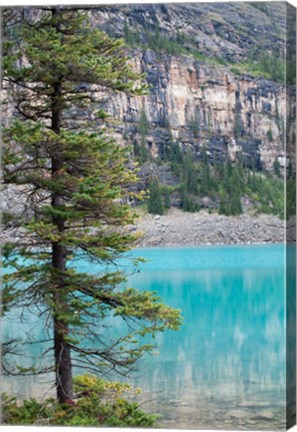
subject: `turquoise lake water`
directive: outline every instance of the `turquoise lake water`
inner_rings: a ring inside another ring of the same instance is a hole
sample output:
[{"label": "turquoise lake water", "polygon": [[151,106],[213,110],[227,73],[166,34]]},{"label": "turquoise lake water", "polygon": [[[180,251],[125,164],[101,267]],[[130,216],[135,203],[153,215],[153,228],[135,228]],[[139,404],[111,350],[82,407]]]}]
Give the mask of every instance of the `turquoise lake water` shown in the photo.
[{"label": "turquoise lake water", "polygon": [[[140,398],[143,409],[163,414],[162,426],[168,428],[264,429],[279,429],[284,427],[285,407],[285,326],[284,257],[285,250],[283,245],[231,246],[189,248],[161,248],[139,249],[133,254],[146,258],[149,262],[141,266],[140,271],[129,277],[129,284],[134,287],[147,290],[157,291],[165,303],[182,310],[183,324],[179,332],[168,331],[157,336],[155,353],[141,360],[138,370],[130,381],[144,390]],[[27,379],[7,379],[4,386],[7,390],[22,393],[47,392],[50,383],[39,377]],[[4,333],[12,335],[18,331],[17,323],[12,321],[4,323]],[[89,264],[81,262],[81,267],[93,271]]]}]

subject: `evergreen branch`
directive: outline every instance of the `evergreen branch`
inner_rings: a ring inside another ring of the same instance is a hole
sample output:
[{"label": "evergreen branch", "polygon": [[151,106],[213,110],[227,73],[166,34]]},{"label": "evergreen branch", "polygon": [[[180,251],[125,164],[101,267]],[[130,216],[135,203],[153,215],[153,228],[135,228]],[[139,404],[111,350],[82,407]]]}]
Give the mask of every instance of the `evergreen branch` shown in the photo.
[{"label": "evergreen branch", "polygon": [[[125,272],[118,271],[117,260],[134,245],[135,236],[124,231],[124,227],[134,221],[128,206],[123,204],[123,199],[137,180],[135,173],[128,169],[127,149],[121,149],[98,128],[98,120],[102,124],[106,116],[101,112],[96,121],[96,108],[89,102],[96,102],[96,91],[109,93],[121,91],[129,95],[144,94],[143,75],[136,74],[128,65],[122,40],[115,40],[90,26],[88,14],[82,14],[77,7],[45,7],[26,14],[21,10],[23,20],[15,38],[10,38],[5,46],[4,55],[5,79],[12,84],[7,90],[21,121],[11,122],[5,132],[5,181],[16,190],[16,202],[21,192],[21,211],[7,223],[17,226],[18,241],[5,245],[5,258],[9,271],[5,277],[3,295],[5,313],[21,305],[20,320],[21,324],[29,312],[34,313],[44,320],[44,327],[49,332],[39,340],[50,340],[53,332],[52,346],[43,348],[42,359],[53,349],[52,365],[45,367],[11,369],[12,373],[27,375],[54,371],[58,402],[73,400],[72,376],[71,367],[79,361],[71,358],[71,353],[80,354],[83,366],[104,372],[105,368],[120,373],[129,371],[137,359],[152,348],[149,344],[130,348],[129,342],[133,336],[139,339],[147,333],[155,334],[168,328],[176,330],[179,325],[179,312],[162,304],[156,295],[129,289],[118,290],[126,280]],[[97,277],[73,269],[73,258],[78,253],[83,253],[91,263],[98,262],[102,264]],[[109,338],[104,332],[104,319],[111,315],[124,322],[124,336],[115,340]],[[28,333],[28,343],[38,343]],[[106,267],[111,264],[115,270],[110,273]],[[100,317],[102,333],[97,330]]]}]

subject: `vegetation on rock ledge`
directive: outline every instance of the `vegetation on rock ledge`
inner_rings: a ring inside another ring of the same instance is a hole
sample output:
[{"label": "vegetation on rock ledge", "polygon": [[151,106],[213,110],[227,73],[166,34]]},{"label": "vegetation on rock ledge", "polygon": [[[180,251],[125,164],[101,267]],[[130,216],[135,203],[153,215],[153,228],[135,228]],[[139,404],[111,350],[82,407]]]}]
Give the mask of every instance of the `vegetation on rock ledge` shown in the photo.
[{"label": "vegetation on rock ledge", "polygon": [[[275,174],[257,172],[254,165],[250,166],[246,164],[240,154],[233,163],[229,159],[225,162],[217,160],[210,162],[206,148],[202,149],[199,161],[194,161],[193,156],[187,152],[183,152],[178,145],[172,143],[165,153],[164,159],[161,163],[168,163],[172,171],[178,178],[179,184],[175,189],[179,191],[181,199],[181,206],[183,210],[192,212],[199,211],[203,198],[207,197],[214,202],[215,208],[223,215],[239,215],[243,212],[241,200],[245,197],[249,200],[251,209],[257,213],[275,214],[284,219],[284,184],[277,160],[275,164]],[[148,188],[151,192],[148,204],[148,212],[164,214],[165,197],[160,196],[163,186],[155,179]],[[167,194],[170,199],[170,191],[167,187]],[[171,201],[167,198],[167,203]]]}]

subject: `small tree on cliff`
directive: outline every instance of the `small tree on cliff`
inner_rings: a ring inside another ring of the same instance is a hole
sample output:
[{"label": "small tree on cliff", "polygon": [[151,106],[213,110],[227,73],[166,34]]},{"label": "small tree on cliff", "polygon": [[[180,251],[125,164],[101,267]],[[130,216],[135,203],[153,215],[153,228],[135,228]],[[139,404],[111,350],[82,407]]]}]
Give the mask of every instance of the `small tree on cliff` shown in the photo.
[{"label": "small tree on cliff", "polygon": [[[179,324],[179,312],[161,303],[156,294],[123,287],[126,276],[114,263],[133,246],[135,239],[124,227],[135,220],[128,206],[120,204],[129,193],[129,185],[135,181],[135,175],[125,167],[126,150],[120,148],[100,130],[100,120],[95,114],[93,104],[96,90],[107,89],[135,94],[143,92],[143,86],[139,84],[140,77],[129,68],[123,50],[122,41],[111,39],[101,32],[90,27],[87,15],[73,8],[47,7],[39,9],[31,9],[18,28],[19,38],[18,44],[8,38],[4,45],[4,78],[10,97],[14,96],[15,108],[18,117],[12,121],[4,131],[4,182],[22,193],[28,211],[22,216],[8,218],[8,224],[21,228],[18,233],[19,242],[6,242],[3,252],[9,271],[4,279],[3,296],[3,311],[34,309],[46,327],[44,351],[38,359],[44,359],[44,365],[21,368],[20,373],[27,374],[55,371],[58,402],[71,401],[73,397],[72,368],[76,366],[103,373],[109,367],[114,371],[127,372],[136,360],[152,346],[140,343],[141,336],[170,328],[177,329]],[[95,272],[79,271],[78,263],[85,259],[94,265]],[[105,328],[122,319],[120,330],[111,333]],[[30,343],[41,343],[30,335]]]},{"label": "small tree on cliff", "polygon": [[160,186],[158,179],[153,179],[149,184],[149,191],[148,208],[148,212],[152,214],[156,214],[163,215],[164,213],[164,208],[163,199]]}]

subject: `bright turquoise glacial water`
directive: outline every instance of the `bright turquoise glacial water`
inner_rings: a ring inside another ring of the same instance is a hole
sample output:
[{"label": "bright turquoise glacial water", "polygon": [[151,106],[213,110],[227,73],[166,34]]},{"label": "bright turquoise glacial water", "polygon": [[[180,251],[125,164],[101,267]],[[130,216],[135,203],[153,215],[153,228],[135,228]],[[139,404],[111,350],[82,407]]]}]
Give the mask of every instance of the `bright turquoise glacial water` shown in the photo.
[{"label": "bright turquoise glacial water", "polygon": [[[284,258],[285,250],[283,245],[254,246],[234,246],[179,248],[161,248],[139,249],[133,253],[150,261],[143,265],[140,270],[129,278],[129,285],[142,289],[157,291],[165,303],[182,310],[183,324],[179,332],[168,331],[157,336],[155,353],[142,359],[138,370],[130,381],[144,390],[140,398],[143,408],[163,415],[162,426],[168,428],[183,428],[252,429],[284,429],[285,409],[285,323]],[[46,392],[50,384],[39,377],[27,379],[13,378],[4,383],[6,389],[18,393]],[[11,334],[18,332],[17,324],[4,322],[4,333]],[[85,269],[89,264],[81,262],[80,266]]]}]

